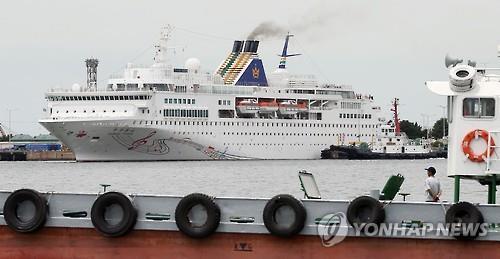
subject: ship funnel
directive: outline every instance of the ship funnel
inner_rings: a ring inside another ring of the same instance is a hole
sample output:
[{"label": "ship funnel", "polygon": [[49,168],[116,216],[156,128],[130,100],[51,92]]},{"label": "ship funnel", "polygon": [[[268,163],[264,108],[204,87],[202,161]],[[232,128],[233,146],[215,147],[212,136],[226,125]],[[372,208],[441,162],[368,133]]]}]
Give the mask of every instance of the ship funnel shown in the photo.
[{"label": "ship funnel", "polygon": [[252,52],[252,46],[254,41],[252,40],[246,40],[245,43],[244,48],[244,52]]},{"label": "ship funnel", "polygon": [[259,41],[253,40],[247,40],[245,41],[244,52],[246,52],[257,53],[259,44]]},{"label": "ship funnel", "polygon": [[259,44],[259,41],[255,41],[257,40],[253,41],[252,45],[251,52],[256,53],[257,53]]},{"label": "ship funnel", "polygon": [[99,61],[96,59],[90,58],[92,59],[86,59],[85,61],[87,69],[87,88],[90,90],[96,90],[97,88],[97,68]]},{"label": "ship funnel", "polygon": [[244,43],[245,42],[241,41],[235,40],[237,41],[234,41],[232,52],[236,53],[240,53],[243,49],[243,45]]}]

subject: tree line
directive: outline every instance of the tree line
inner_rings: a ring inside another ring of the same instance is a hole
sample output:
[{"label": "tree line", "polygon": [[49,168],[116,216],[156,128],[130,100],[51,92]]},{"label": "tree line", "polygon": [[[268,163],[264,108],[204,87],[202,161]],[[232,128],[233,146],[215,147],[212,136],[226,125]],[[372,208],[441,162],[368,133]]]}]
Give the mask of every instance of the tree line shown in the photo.
[{"label": "tree line", "polygon": [[401,131],[405,132],[410,139],[422,138],[431,137],[435,139],[439,139],[443,138],[443,123],[444,125],[444,136],[448,136],[448,123],[446,118],[441,118],[435,122],[429,133],[428,129],[424,129],[416,122],[412,122],[405,120],[400,121],[400,125]]}]

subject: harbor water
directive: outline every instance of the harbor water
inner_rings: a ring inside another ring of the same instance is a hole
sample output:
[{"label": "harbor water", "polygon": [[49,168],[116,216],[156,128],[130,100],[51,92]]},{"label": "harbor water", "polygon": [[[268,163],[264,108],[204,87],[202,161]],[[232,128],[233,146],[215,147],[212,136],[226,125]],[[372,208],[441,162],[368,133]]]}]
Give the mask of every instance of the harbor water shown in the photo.
[{"label": "harbor water", "polygon": [[[30,188],[45,192],[51,191],[60,192],[95,193],[103,189],[99,184],[111,184],[110,189],[130,193],[143,194],[184,195],[194,192],[200,192],[220,197],[270,197],[282,193],[288,193],[303,198],[298,177],[298,170],[306,170],[314,174],[323,198],[328,199],[351,199],[364,194],[368,194],[373,189],[381,189],[390,175],[400,173],[406,178],[400,191],[412,194],[406,198],[411,201],[423,201],[425,197],[424,192],[424,181],[426,177],[425,167],[434,166],[438,172],[436,176],[440,181],[443,191],[442,200],[453,201],[453,179],[446,176],[446,159],[432,159],[428,160],[381,160],[365,161],[343,160],[257,160],[235,161],[196,161],[87,163],[67,162],[0,162],[0,190],[10,191],[21,188]],[[470,180],[462,180],[461,193],[461,200],[485,203],[487,199],[487,187]],[[395,200],[402,200],[402,196],[397,196]]]}]

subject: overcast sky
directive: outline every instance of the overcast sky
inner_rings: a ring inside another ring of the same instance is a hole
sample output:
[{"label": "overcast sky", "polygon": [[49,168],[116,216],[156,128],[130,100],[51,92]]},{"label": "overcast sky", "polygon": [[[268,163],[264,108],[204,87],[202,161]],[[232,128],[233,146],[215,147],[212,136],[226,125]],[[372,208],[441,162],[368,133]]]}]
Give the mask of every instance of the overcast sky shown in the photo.
[{"label": "overcast sky", "polygon": [[[377,103],[388,113],[391,97],[401,98],[401,118],[422,122],[422,113],[437,120],[443,111],[437,106],[445,103],[445,98],[432,95],[423,84],[427,80],[447,80],[447,72],[442,62],[446,53],[475,60],[480,64],[498,65],[497,46],[500,42],[500,1],[332,1],[259,0],[245,1],[226,0],[222,1],[139,1],[123,0],[117,1],[71,0],[33,1],[17,0],[3,3],[0,13],[0,73],[1,77],[0,96],[0,123],[8,125],[8,109],[13,109],[12,128],[15,133],[37,134],[45,131],[36,121],[41,118],[44,105],[43,93],[48,89],[56,86],[70,88],[73,83],[85,84],[84,58],[95,57],[100,60],[98,71],[99,84],[104,85],[108,76],[119,72],[127,62],[150,64],[153,53],[152,45],[156,42],[161,27],[171,23],[175,28],[171,45],[178,47],[175,53],[171,53],[173,61],[181,66],[189,56],[201,59],[203,69],[213,71],[227,55],[231,48],[233,39],[243,39],[260,23],[270,21],[282,26],[297,35],[290,44],[291,51],[305,54],[289,60],[290,72],[317,74],[319,80],[352,85],[357,92],[373,94]],[[280,61],[276,55],[282,48],[282,39],[267,39],[260,43],[260,54],[269,73]]]}]

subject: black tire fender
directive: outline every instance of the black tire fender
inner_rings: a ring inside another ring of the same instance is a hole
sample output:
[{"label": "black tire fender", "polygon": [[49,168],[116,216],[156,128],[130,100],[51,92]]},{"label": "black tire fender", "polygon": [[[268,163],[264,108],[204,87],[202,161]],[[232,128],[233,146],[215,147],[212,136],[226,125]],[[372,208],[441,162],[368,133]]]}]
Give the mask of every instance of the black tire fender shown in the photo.
[{"label": "black tire fender", "polygon": [[[263,220],[266,227],[270,233],[276,236],[283,237],[291,237],[301,232],[305,225],[305,221],[307,217],[307,212],[302,202],[294,197],[290,195],[286,194],[281,194],[275,196],[267,202],[264,208],[263,213]],[[291,208],[295,215],[294,221],[288,226],[284,226],[278,223],[276,219],[276,213],[282,206],[287,206]]]},{"label": "black tire fender", "polygon": [[[132,202],[129,196],[127,196],[119,192],[106,192],[98,197],[93,204],[91,210],[91,221],[96,230],[105,236],[112,237],[118,237],[127,234],[135,225],[137,217],[137,211]],[[113,205],[117,205],[120,206],[123,212],[123,216],[117,224],[111,224],[106,220],[105,215],[107,208]]]},{"label": "black tire fender", "polygon": [[[479,225],[477,226],[479,231],[472,232],[464,231],[467,226],[462,224],[467,223],[476,224],[481,224],[485,222],[482,214],[477,207],[472,204],[468,202],[459,202],[454,204],[447,210],[445,218],[446,223],[450,226],[450,234],[456,234],[452,235],[457,239],[471,240],[476,238],[479,235],[480,231]],[[455,231],[451,231],[454,227],[454,224],[461,224],[457,226],[462,230],[457,233]]]},{"label": "black tire fender", "polygon": [[[34,190],[28,189],[19,189],[10,194],[6,200],[4,204],[3,212],[6,223],[11,229],[17,232],[22,233],[29,233],[34,232],[38,230],[44,226],[47,218],[48,210],[48,205],[46,199],[38,192]],[[26,201],[31,202],[34,206],[35,211],[33,217],[27,220],[24,220],[18,217],[18,208],[21,203]]]},{"label": "black tire fender", "polygon": [[[214,233],[218,227],[220,223],[221,214],[219,206],[214,202],[214,198],[202,193],[192,193],[182,198],[179,202],[176,208],[175,213],[175,218],[176,224],[180,231],[186,235],[193,238],[204,238]],[[189,218],[189,214],[192,208],[197,205],[201,205],[206,210],[207,216],[206,221],[202,225],[198,226],[192,224]]]},{"label": "black tire fender", "polygon": [[[357,225],[360,226],[371,224],[379,225],[384,222],[385,218],[385,211],[381,202],[380,201],[369,196],[360,196],[355,199],[350,203],[348,207],[346,216],[349,223],[353,226]],[[363,231],[367,230],[364,226],[362,229]]]}]

